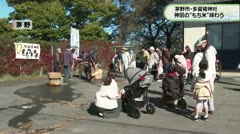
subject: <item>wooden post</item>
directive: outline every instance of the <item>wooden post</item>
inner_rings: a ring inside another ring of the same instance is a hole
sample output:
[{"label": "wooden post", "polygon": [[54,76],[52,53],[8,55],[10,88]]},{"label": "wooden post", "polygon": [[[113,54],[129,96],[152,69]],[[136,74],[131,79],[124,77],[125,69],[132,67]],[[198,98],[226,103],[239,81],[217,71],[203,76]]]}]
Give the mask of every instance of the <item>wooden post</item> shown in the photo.
[{"label": "wooden post", "polygon": [[22,71],[21,63],[19,67],[20,71],[20,77],[22,77],[22,74],[21,69]]},{"label": "wooden post", "polygon": [[43,74],[43,67],[41,65],[40,69],[40,73],[39,74],[41,78]]}]

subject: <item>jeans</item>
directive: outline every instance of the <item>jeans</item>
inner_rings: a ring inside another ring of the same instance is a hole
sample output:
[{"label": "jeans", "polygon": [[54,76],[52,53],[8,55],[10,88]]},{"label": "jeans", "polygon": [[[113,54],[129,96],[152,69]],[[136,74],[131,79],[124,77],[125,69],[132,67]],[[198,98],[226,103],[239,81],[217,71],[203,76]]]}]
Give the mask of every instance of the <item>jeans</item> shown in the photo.
[{"label": "jeans", "polygon": [[[213,93],[212,95],[208,102],[209,102],[209,111],[214,111],[215,110],[214,107],[214,100]],[[210,80],[210,84],[212,85],[213,89],[212,89],[214,92],[214,81],[216,77],[216,74],[212,74],[212,78]]]},{"label": "jeans", "polygon": [[70,82],[71,66],[64,66],[64,82]]},{"label": "jeans", "polygon": [[171,64],[163,64],[163,69],[165,74],[169,73],[168,72],[168,69],[170,65]]}]

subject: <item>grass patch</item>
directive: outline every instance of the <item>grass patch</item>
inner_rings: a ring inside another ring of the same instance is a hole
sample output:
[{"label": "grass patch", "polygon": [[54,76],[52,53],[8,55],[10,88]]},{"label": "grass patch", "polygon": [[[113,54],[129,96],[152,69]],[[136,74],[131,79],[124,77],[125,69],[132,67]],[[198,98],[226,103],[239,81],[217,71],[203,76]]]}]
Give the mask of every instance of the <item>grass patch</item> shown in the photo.
[{"label": "grass patch", "polygon": [[4,81],[17,80],[27,80],[41,78],[46,78],[47,76],[47,74],[43,74],[41,77],[39,74],[40,73],[34,73],[30,75],[20,75],[22,76],[18,75],[20,76],[12,75],[8,74],[0,75],[0,81]]}]

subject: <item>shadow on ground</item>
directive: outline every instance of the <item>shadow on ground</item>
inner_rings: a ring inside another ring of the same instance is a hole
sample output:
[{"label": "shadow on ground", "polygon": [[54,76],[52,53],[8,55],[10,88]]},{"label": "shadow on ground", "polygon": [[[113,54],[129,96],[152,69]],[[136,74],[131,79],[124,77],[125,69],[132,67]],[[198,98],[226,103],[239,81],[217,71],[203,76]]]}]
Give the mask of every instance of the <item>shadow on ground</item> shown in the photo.
[{"label": "shadow on ground", "polygon": [[236,88],[228,87],[224,87],[222,88],[227,89],[235,91],[240,91],[240,87]]},{"label": "shadow on ground", "polygon": [[175,114],[180,115],[192,120],[192,114],[194,107],[190,106],[189,105],[187,109],[174,108],[170,106],[163,104],[161,101],[162,98],[160,97],[152,98],[154,97],[149,97],[149,102],[153,104],[154,104],[154,106],[159,108],[162,109],[166,110],[167,111]]},{"label": "shadow on ground", "polygon": [[231,82],[219,81],[218,83],[231,85],[240,86],[240,84],[233,83]]},{"label": "shadow on ground", "polygon": [[14,92],[14,94],[18,95],[24,98],[31,99],[31,101],[33,102],[20,105],[12,106],[8,108],[13,108],[23,110],[25,111],[22,114],[15,117],[9,120],[8,125],[9,126],[15,128],[21,128],[25,125],[31,123],[32,121],[30,117],[38,113],[42,108],[46,107],[45,104],[50,103],[58,103],[62,101],[63,102],[71,102],[84,94],[80,94],[82,93],[77,94],[72,91],[75,90],[69,86],[71,85],[65,85],[56,87],[52,87],[47,84],[42,85],[25,87]]}]

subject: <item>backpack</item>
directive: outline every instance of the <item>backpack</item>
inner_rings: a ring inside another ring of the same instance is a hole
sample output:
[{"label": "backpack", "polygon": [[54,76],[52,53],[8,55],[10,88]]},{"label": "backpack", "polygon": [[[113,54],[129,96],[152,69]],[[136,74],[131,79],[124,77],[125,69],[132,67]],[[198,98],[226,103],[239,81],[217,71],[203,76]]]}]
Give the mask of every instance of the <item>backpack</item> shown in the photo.
[{"label": "backpack", "polygon": [[186,69],[180,65],[179,64],[175,64],[175,68],[177,73],[180,75],[182,75],[186,73]]},{"label": "backpack", "polygon": [[180,63],[174,58],[173,62],[172,60],[171,66],[173,66],[173,67],[178,74],[181,75],[185,74],[186,73],[186,69],[177,63]]}]

